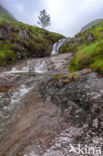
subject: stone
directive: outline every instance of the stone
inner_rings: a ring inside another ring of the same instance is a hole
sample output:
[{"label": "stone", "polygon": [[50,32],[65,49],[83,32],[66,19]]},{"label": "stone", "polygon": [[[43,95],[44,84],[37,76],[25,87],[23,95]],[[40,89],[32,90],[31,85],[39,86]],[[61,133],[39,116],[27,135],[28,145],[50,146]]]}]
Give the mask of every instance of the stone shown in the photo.
[{"label": "stone", "polygon": [[71,47],[75,44],[73,43],[68,43],[68,46]]},{"label": "stone", "polygon": [[97,118],[93,120],[93,125],[95,128],[99,128],[98,127],[99,122]]},{"label": "stone", "polygon": [[74,43],[79,44],[80,45],[83,41],[84,40],[80,37],[81,38],[76,38],[74,39]]},{"label": "stone", "polygon": [[16,53],[17,59],[22,59],[22,57],[21,52],[17,51]]},{"label": "stone", "polygon": [[[52,81],[51,81],[44,86],[43,89],[45,90],[45,94],[46,94],[52,97],[51,98],[52,102],[58,106],[58,104],[63,109],[69,110],[67,111],[69,112],[64,115],[67,117],[66,121],[67,121],[69,125],[73,126],[82,127],[82,126],[88,129],[88,133],[90,130],[92,133],[92,128],[94,129],[93,134],[96,130],[99,136],[101,129],[102,131],[102,126],[99,126],[99,120],[102,121],[102,112],[103,96],[101,90],[102,92],[103,86],[103,78],[99,78],[96,73],[93,72],[89,73],[89,71],[85,71],[84,73],[84,70],[77,73],[79,73],[79,76],[73,79],[71,82],[69,80],[67,83],[63,83],[64,81],[64,77],[62,80],[62,77],[59,79]],[[86,127],[84,126],[87,125]]]},{"label": "stone", "polygon": [[[61,143],[64,146],[60,146],[60,148],[57,152],[56,149],[50,150],[47,154],[47,155],[51,154],[54,150],[56,152],[55,156],[59,151],[63,151],[65,154],[63,155],[68,155],[69,148],[68,150],[69,145],[74,143],[78,146],[79,143],[81,147],[83,146],[84,148],[86,144],[87,147],[102,147],[103,143],[102,135],[103,135],[102,130],[103,132],[103,124],[102,120],[103,116],[103,91],[102,93],[103,87],[103,78],[100,78],[96,73],[91,70],[83,70],[77,73],[80,75],[72,81],[65,84],[61,82],[65,79],[61,77],[60,79],[54,80],[44,83],[42,88],[41,91],[44,96],[51,96],[52,103],[53,103],[59,107],[57,108],[61,108],[62,112],[63,120],[62,122],[66,122],[66,126],[70,128],[72,127],[72,132],[77,128],[80,130],[78,134],[74,133],[75,134],[71,137],[70,137],[70,131],[70,129],[65,136],[67,137],[66,141],[62,140],[63,136],[63,131],[62,134],[62,138],[60,134],[59,135],[59,143],[61,139]],[[53,144],[56,148],[56,146],[53,141]],[[73,139],[69,141],[70,138],[71,138],[72,138]],[[68,149],[67,151],[64,149]],[[57,141],[54,142],[57,143]]]},{"label": "stone", "polygon": [[6,28],[1,28],[0,31],[0,38],[1,40],[6,39],[10,38],[9,37],[9,36],[8,32]]},{"label": "stone", "polygon": [[15,30],[13,28],[11,25],[8,25],[7,28],[8,33],[12,33],[10,32]]},{"label": "stone", "polygon": [[20,29],[19,31],[19,35],[20,39],[25,40],[27,41],[29,38],[28,34],[27,34],[26,30],[24,30]]},{"label": "stone", "polygon": [[30,57],[28,52],[24,50],[22,51],[24,52],[18,51],[16,51],[16,57],[18,60],[25,59],[29,57]]},{"label": "stone", "polygon": [[94,41],[94,38],[93,34],[89,34],[84,38],[90,43]]}]

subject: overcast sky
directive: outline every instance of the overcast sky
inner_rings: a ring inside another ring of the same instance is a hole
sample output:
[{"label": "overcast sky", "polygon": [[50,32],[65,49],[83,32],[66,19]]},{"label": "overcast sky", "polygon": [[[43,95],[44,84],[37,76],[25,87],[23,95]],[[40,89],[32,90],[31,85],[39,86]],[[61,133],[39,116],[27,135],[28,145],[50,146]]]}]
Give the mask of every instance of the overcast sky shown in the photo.
[{"label": "overcast sky", "polygon": [[63,34],[67,36],[72,36],[79,32],[82,26],[93,20],[100,18],[103,18],[103,0],[0,0],[0,4],[10,11],[9,12],[13,14],[19,21],[33,25],[37,25],[38,17],[39,13],[42,9],[46,9],[49,14],[50,14],[51,18],[51,25],[52,26],[48,27],[48,30],[56,32]]}]

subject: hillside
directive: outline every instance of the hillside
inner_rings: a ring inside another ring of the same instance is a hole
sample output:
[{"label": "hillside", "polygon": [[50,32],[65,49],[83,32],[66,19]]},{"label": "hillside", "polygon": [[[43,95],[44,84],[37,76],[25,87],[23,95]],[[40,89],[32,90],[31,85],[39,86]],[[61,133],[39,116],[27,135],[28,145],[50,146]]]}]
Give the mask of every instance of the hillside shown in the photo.
[{"label": "hillside", "polygon": [[5,65],[8,63],[17,61],[23,59],[29,58],[40,57],[49,56],[50,54],[53,43],[57,41],[61,38],[63,38],[63,36],[58,34],[47,31],[46,31],[43,33],[41,28],[40,28],[33,26],[32,26],[18,22],[5,10],[1,7],[0,8],[0,66]]},{"label": "hillside", "polygon": [[6,10],[1,6],[0,7],[0,21],[6,20],[7,21],[16,21],[16,19]]},{"label": "hillside", "polygon": [[97,24],[84,32],[77,34],[75,38],[73,39],[72,39],[61,48],[60,53],[74,52],[75,53],[70,65],[69,66],[69,70],[71,71],[75,71],[80,70],[86,68],[91,68],[100,73],[103,74],[103,20]]},{"label": "hillside", "polygon": [[99,23],[102,19],[99,19],[95,20],[89,23],[83,27],[82,28],[80,31],[81,32],[83,32],[87,30],[93,26]]}]

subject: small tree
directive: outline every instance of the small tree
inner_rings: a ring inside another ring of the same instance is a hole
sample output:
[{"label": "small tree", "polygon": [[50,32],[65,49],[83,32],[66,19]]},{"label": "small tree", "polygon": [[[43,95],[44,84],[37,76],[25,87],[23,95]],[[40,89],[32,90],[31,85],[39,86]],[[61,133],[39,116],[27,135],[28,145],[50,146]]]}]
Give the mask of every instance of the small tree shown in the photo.
[{"label": "small tree", "polygon": [[38,24],[42,26],[43,32],[44,32],[45,27],[49,26],[51,24],[50,21],[50,15],[47,14],[46,10],[42,10],[41,12],[40,10],[40,16],[38,16],[39,22],[38,20]]}]

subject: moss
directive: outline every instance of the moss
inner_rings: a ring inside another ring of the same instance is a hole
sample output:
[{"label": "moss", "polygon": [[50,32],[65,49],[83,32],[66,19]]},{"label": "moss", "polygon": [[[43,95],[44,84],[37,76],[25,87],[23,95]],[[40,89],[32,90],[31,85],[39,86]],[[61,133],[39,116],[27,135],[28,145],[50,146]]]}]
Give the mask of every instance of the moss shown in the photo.
[{"label": "moss", "polygon": [[55,76],[52,80],[57,80],[63,78],[64,80],[64,82],[68,82],[72,80],[73,80],[79,76],[80,76],[80,74],[76,72],[73,73],[68,76],[64,73],[60,73]]},{"label": "moss", "polygon": [[53,79],[53,80],[57,80],[63,77],[64,76],[66,75],[63,73],[59,73],[61,74],[57,74]]},{"label": "moss", "polygon": [[64,81],[64,83],[67,83],[73,81],[78,77],[80,76],[80,74],[76,72],[73,73],[68,76],[70,77],[67,77]]}]

